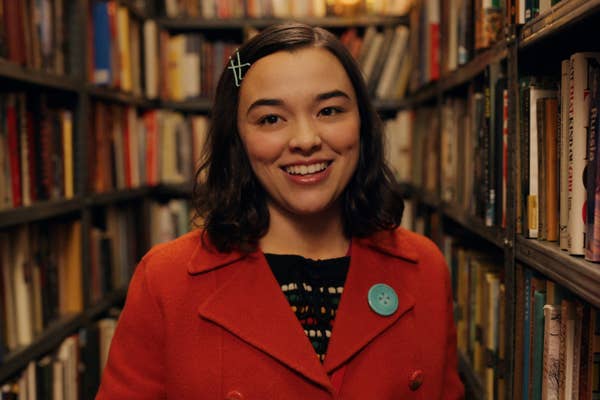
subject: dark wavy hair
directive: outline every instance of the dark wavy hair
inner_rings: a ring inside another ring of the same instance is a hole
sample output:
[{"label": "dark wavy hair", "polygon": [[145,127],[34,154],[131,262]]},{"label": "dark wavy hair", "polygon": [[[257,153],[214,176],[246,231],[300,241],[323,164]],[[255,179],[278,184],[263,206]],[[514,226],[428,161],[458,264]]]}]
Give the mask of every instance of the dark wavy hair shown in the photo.
[{"label": "dark wavy hair", "polygon": [[[269,226],[269,215],[266,192],[254,175],[238,131],[237,123],[238,91],[232,70],[225,67],[218,82],[205,148],[196,175],[192,199],[197,215],[212,246],[221,252],[239,251],[248,252],[256,249],[260,238],[266,234]],[[299,23],[286,23],[268,27],[243,45],[238,51],[242,63],[252,63],[275,52],[296,50],[309,47],[316,47],[328,50],[339,60],[348,75],[356,94],[360,117],[360,152],[357,168],[342,195],[344,232],[349,237],[365,237],[379,230],[395,229],[400,225],[404,204],[392,173],[384,161],[383,148],[383,130],[381,121],[371,104],[367,89],[357,63],[341,42],[331,33],[323,29]]]}]

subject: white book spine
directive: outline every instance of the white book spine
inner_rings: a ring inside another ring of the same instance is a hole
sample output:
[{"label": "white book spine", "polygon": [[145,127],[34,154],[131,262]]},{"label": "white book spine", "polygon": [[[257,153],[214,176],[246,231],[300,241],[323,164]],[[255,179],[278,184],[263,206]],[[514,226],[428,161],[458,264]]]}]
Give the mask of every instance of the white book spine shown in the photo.
[{"label": "white book spine", "polygon": [[600,53],[576,53],[570,57],[570,80],[569,87],[570,91],[569,112],[569,140],[568,215],[568,243],[569,253],[573,255],[584,255],[585,223],[583,210],[585,206],[586,194],[583,177],[586,160],[586,152],[587,130],[589,122],[589,88],[588,59],[593,58],[600,61]]},{"label": "white book spine", "polygon": [[31,344],[33,337],[33,321],[31,301],[32,297],[31,288],[31,282],[28,282],[28,276],[31,275],[27,272],[29,260],[28,242],[29,238],[27,226],[18,229],[16,236],[14,258],[13,283],[15,298],[15,307],[17,327],[17,336],[18,344],[24,346]]},{"label": "white book spine", "polygon": [[559,186],[560,190],[560,200],[559,204],[560,216],[559,222],[560,242],[559,242],[561,250],[568,250],[568,233],[567,229],[568,219],[568,186],[569,172],[568,167],[569,143],[568,139],[569,125],[569,80],[570,60],[563,60],[561,64],[561,82],[560,91],[561,91],[560,116],[560,182]]},{"label": "white book spine", "polygon": [[560,341],[560,334],[561,318],[560,307],[548,304],[544,306],[544,322],[545,326],[544,333],[543,368],[542,395],[542,400],[559,400],[559,385],[560,379],[559,375],[560,361],[559,357]]}]

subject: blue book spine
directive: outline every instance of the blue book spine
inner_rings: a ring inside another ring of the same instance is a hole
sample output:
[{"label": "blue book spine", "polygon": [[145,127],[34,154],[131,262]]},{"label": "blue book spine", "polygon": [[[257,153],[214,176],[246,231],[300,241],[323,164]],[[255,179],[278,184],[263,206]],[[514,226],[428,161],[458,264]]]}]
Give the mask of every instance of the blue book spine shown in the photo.
[{"label": "blue book spine", "polygon": [[111,39],[108,6],[107,2],[95,2],[93,6],[92,19],[93,19],[94,49],[94,83],[99,84],[109,84],[111,81]]},{"label": "blue book spine", "polygon": [[542,395],[543,362],[544,340],[544,311],[543,309],[546,302],[546,296],[545,292],[536,290],[534,296],[534,314],[533,357],[533,363],[531,372],[532,376],[532,400],[542,400]]}]

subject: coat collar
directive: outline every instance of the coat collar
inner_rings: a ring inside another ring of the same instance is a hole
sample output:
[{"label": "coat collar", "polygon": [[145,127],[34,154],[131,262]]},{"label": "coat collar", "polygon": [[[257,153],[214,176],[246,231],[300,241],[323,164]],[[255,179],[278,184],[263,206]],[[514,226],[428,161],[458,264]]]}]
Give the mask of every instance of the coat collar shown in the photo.
[{"label": "coat collar", "polygon": [[[402,259],[414,263],[418,262],[418,258],[417,253],[407,238],[408,234],[402,227],[395,231],[384,231],[378,232],[371,236],[364,238],[354,238],[352,241],[362,247],[370,248],[378,252]],[[222,253],[217,251],[210,243],[207,237],[203,237],[201,233],[200,239],[188,262],[188,272],[193,275],[207,272],[228,265],[244,258],[249,255],[238,251],[233,251],[229,253]]]},{"label": "coat collar", "polygon": [[[239,262],[240,266],[223,272],[226,278],[216,291],[198,306],[197,311],[201,317],[218,325],[332,393],[333,389],[329,376],[370,342],[393,324],[415,305],[415,298],[407,289],[413,285],[406,282],[406,268],[415,268],[417,260],[416,251],[398,235],[394,232],[351,241],[351,263],[324,364],[320,363],[297,318],[291,310],[288,302],[271,272],[264,256],[260,251],[248,254],[235,253],[223,254],[208,250],[200,245],[191,257],[188,267],[189,274],[196,275]],[[389,317],[383,317],[373,312],[368,305],[367,295],[370,287],[377,283],[384,283],[394,288],[399,300],[399,309]]]}]

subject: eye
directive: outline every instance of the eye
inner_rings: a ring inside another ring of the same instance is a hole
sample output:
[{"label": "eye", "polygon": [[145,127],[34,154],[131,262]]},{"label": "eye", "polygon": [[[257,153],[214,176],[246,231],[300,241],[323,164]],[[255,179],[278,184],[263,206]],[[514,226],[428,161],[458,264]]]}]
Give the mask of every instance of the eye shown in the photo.
[{"label": "eye", "polygon": [[344,110],[338,107],[324,107],[319,113],[319,115],[326,116],[332,116],[340,113]]},{"label": "eye", "polygon": [[261,125],[273,125],[280,121],[281,118],[279,116],[272,114],[268,115],[267,115],[259,119],[258,124]]}]

